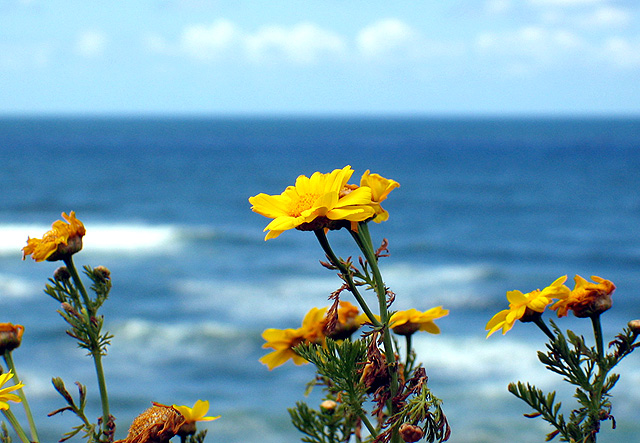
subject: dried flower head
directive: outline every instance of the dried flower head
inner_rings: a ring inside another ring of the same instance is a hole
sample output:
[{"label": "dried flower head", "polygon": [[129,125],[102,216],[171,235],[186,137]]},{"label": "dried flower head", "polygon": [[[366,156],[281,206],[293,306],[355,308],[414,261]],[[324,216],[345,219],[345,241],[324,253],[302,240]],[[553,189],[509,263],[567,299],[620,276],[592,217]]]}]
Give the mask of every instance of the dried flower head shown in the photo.
[{"label": "dried flower head", "polygon": [[9,351],[9,352],[20,346],[22,337],[25,328],[21,325],[14,325],[10,323],[0,323],[0,355],[4,355],[5,352]]},{"label": "dried flower head", "polygon": [[556,310],[559,318],[567,315],[569,310],[572,310],[575,316],[581,318],[591,317],[595,315],[599,315],[609,309],[612,305],[611,295],[616,288],[612,282],[596,276],[590,277],[595,283],[588,281],[577,274],[574,279],[576,285],[567,298],[562,299],[553,305],[551,309]]},{"label": "dried flower head", "polygon": [[46,260],[51,261],[61,260],[76,253],[82,249],[82,238],[86,232],[85,228],[81,221],[75,217],[75,212],[71,211],[69,215],[63,212],[61,217],[66,221],[57,220],[52,225],[52,229],[44,234],[42,239],[34,238],[28,238],[27,245],[22,249],[23,253],[23,261],[29,254],[37,262]]},{"label": "dried flower head", "polygon": [[168,443],[178,432],[181,426],[185,423],[185,419],[174,407],[153,403],[153,406],[135,418],[129,429],[128,437],[115,443]]}]

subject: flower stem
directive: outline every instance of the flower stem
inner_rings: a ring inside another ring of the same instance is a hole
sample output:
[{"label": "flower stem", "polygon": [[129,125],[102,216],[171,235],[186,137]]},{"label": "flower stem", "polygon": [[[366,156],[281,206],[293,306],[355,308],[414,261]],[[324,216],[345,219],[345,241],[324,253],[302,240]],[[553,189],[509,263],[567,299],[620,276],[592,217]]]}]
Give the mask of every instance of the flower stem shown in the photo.
[{"label": "flower stem", "polygon": [[21,426],[16,418],[10,410],[9,408],[5,410],[1,410],[23,443],[31,443]]},{"label": "flower stem", "polygon": [[350,290],[363,310],[369,320],[375,327],[382,326],[381,325],[359,292],[351,276],[351,273],[337,257],[333,251],[323,230],[319,229],[314,231],[315,234],[323,250],[332,264],[338,268],[341,274],[346,280]]},{"label": "flower stem", "polygon": [[600,319],[600,314],[596,314],[590,317],[592,322],[594,333],[594,337],[596,342],[596,346],[598,355],[601,362],[604,357],[604,350],[602,329]]},{"label": "flower stem", "polygon": [[74,282],[76,287],[80,293],[82,297],[85,307],[87,311],[87,315],[89,318],[94,315],[93,309],[93,305],[75,267],[72,256],[64,257],[64,262]]},{"label": "flower stem", "polygon": [[553,343],[554,342],[556,338],[544,322],[541,317],[536,317],[533,321],[550,339]]},{"label": "flower stem", "polygon": [[[26,397],[22,388],[17,390],[17,393],[20,398],[26,414],[29,424],[32,441],[38,443],[39,439],[33,416]],[[10,350],[5,352],[3,357],[8,368],[14,375],[16,382],[19,383],[20,381],[16,371]]]},{"label": "flower stem", "polygon": [[71,255],[63,260],[82,298],[86,311],[84,318],[90,338],[91,355],[94,361],[100,393],[102,409],[102,428],[106,433],[110,417],[109,403],[104,372],[101,360],[102,356],[102,352],[98,336],[99,334],[92,325],[92,319],[95,315],[93,303],[92,303],[75,267]]},{"label": "flower stem", "polygon": [[377,437],[378,433],[374,426],[372,425],[367,416],[363,413],[361,413],[359,417],[364,424],[367,429],[372,437]]},{"label": "flower stem", "polygon": [[[387,291],[378,266],[378,262],[373,247],[367,223],[360,221],[357,232],[350,231],[352,235],[365,257],[373,273],[375,290],[378,297],[379,306],[382,325],[382,333],[384,350],[389,372],[390,379],[389,388],[391,400],[395,397],[399,386],[395,355],[389,329],[389,315],[387,305]],[[388,404],[390,415],[394,415],[396,412],[391,401]],[[392,433],[391,442],[399,441],[397,430]]]}]

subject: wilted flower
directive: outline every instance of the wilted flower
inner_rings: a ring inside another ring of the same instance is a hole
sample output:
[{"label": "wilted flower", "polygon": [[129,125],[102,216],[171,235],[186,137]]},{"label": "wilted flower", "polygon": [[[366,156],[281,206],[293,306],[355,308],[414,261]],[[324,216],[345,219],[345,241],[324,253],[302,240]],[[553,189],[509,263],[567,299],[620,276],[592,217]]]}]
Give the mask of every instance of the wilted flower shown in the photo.
[{"label": "wilted flower", "polygon": [[209,402],[207,401],[197,400],[192,408],[187,406],[173,405],[173,408],[177,410],[184,418],[185,422],[178,431],[177,435],[184,436],[194,434],[196,430],[196,426],[195,423],[201,421],[212,421],[221,417],[219,416],[214,417],[206,415],[209,409]]},{"label": "wilted flower", "polygon": [[550,303],[555,299],[563,299],[567,297],[571,291],[568,287],[564,286],[567,276],[563,276],[554,281],[551,285],[541,290],[537,290],[524,294],[520,290],[507,291],[507,298],[510,303],[508,309],[498,312],[487,324],[485,329],[489,331],[487,337],[502,328],[503,335],[513,327],[516,320],[526,321],[530,321],[541,314]]},{"label": "wilted flower", "polygon": [[9,352],[20,346],[22,337],[25,328],[21,325],[14,325],[10,323],[0,323],[0,355],[2,355],[6,352],[9,351]]},{"label": "wilted flower", "polygon": [[370,174],[369,169],[361,176],[360,187],[369,187],[371,190],[371,203],[375,212],[375,216],[373,221],[379,223],[388,220],[390,214],[380,206],[380,203],[385,200],[390,192],[394,189],[400,186],[399,183],[393,180],[384,178],[378,174]]},{"label": "wilted flower", "polygon": [[[362,324],[360,320],[359,311],[357,307],[346,301],[340,301],[337,314],[337,321],[334,327],[330,332],[325,329],[327,337],[336,340],[342,340],[351,336]],[[325,323],[329,323],[329,319],[325,319]]]},{"label": "wilted flower", "polygon": [[433,320],[449,315],[449,310],[444,309],[440,306],[421,312],[414,308],[407,310],[394,312],[390,319],[390,327],[396,334],[403,335],[411,335],[418,331],[425,331],[434,334],[439,334],[440,330]]},{"label": "wilted flower", "polygon": [[572,310],[575,316],[581,318],[590,317],[594,315],[598,315],[607,310],[612,306],[611,295],[616,288],[612,282],[596,276],[591,277],[595,283],[590,282],[578,275],[574,277],[575,283],[575,287],[566,298],[559,301],[550,308],[556,310],[559,318],[568,315],[568,310]]},{"label": "wilted flower", "polygon": [[289,186],[281,195],[269,195],[262,193],[249,198],[253,211],[274,220],[265,227],[264,231],[269,231],[264,240],[278,237],[283,231],[295,228],[302,230],[332,229],[342,227],[341,221],[357,222],[366,220],[374,216],[375,211],[371,204],[371,189],[367,187],[357,187],[349,192],[340,193],[345,189],[353,171],[349,165],[341,169],[337,169],[327,174],[316,172],[309,178],[303,175],[298,177],[294,186]]},{"label": "wilted flower", "polygon": [[135,418],[129,429],[128,435],[124,440],[120,440],[114,443],[169,443],[170,439],[176,435],[181,426],[185,423],[185,419],[174,407],[153,403],[153,406]]},{"label": "wilted flower", "polygon": [[12,386],[2,387],[15,375],[10,371],[0,375],[0,410],[6,410],[10,407],[7,401],[17,402],[21,401],[19,395],[10,393],[21,388],[24,386],[22,383],[18,383]]},{"label": "wilted flower", "polygon": [[45,261],[55,261],[63,259],[81,250],[82,248],[82,238],[86,232],[84,225],[75,216],[75,212],[71,211],[69,215],[63,212],[62,217],[66,222],[59,220],[55,221],[52,225],[52,229],[44,234],[42,239],[32,238],[28,238],[27,245],[22,249],[23,253],[23,261],[29,254],[36,262]]}]

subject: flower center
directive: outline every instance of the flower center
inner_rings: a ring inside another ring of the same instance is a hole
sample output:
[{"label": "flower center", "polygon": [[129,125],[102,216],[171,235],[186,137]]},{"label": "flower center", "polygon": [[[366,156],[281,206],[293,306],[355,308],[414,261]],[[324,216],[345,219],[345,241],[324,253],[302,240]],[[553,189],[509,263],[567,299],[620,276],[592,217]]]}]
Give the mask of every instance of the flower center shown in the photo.
[{"label": "flower center", "polygon": [[289,211],[289,214],[294,217],[299,217],[303,211],[310,209],[314,203],[320,196],[317,194],[310,193],[299,196],[299,200],[293,203]]}]

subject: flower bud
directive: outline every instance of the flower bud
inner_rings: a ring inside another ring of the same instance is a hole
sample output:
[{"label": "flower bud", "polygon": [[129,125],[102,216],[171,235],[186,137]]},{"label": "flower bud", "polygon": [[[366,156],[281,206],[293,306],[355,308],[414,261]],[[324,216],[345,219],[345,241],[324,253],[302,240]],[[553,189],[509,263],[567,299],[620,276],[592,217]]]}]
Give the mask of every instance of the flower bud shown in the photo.
[{"label": "flower bud", "polygon": [[61,282],[68,281],[71,277],[71,276],[67,267],[65,266],[61,266],[55,270],[53,276],[56,281],[63,281]]},{"label": "flower bud", "polygon": [[20,346],[22,336],[25,328],[21,325],[14,325],[10,323],[0,323],[0,354],[4,355],[3,354],[8,351],[9,352]]},{"label": "flower bud", "polygon": [[635,319],[637,320],[632,320],[628,322],[628,326],[633,333],[637,335],[640,335],[640,319]]},{"label": "flower bud", "polygon": [[104,282],[109,281],[111,277],[110,276],[110,271],[107,267],[103,266],[98,266],[93,269],[94,273],[95,276],[100,279]]},{"label": "flower bud", "polygon": [[332,412],[336,409],[337,405],[336,401],[330,400],[324,400],[320,405],[320,407],[324,410],[328,412]]},{"label": "flower bud", "polygon": [[404,442],[416,442],[420,440],[424,435],[424,431],[420,427],[406,423],[403,423],[399,429],[399,433]]}]

